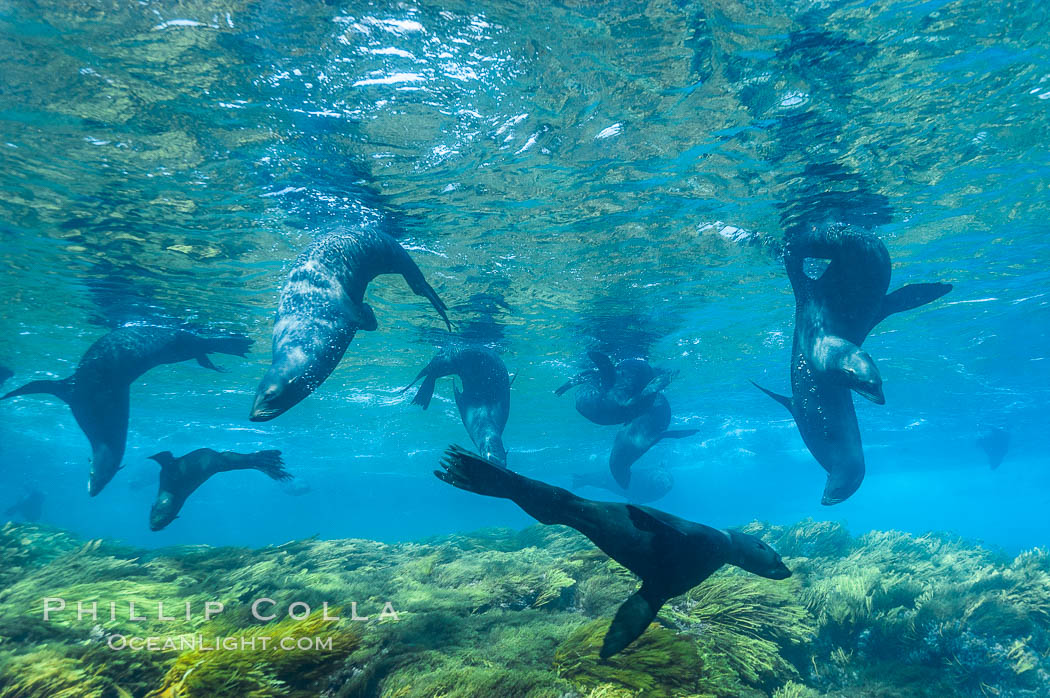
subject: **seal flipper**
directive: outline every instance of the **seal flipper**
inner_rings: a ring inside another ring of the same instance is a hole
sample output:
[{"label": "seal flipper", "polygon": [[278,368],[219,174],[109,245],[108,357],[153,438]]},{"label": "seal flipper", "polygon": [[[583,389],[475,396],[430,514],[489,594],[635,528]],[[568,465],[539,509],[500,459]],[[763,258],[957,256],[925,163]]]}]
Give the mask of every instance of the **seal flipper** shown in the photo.
[{"label": "seal flipper", "polygon": [[874,323],[873,327],[890,315],[916,308],[936,300],[945,295],[953,289],[952,284],[942,283],[919,283],[906,285],[886,295],[883,299],[880,314]]},{"label": "seal flipper", "polygon": [[604,660],[620,652],[641,636],[653,621],[666,598],[654,593],[643,581],[641,588],[627,599],[619,608],[604,638],[599,657]]},{"label": "seal flipper", "polygon": [[591,369],[578,374],[559,387],[554,391],[557,396],[561,396],[562,395],[572,388],[586,381],[591,376],[595,374],[596,369]]},{"label": "seal flipper", "polygon": [[497,464],[489,461],[454,444],[446,450],[445,457],[441,464],[443,470],[435,470],[433,474],[441,480],[458,488],[481,495],[503,498],[512,498],[516,485],[528,480]]},{"label": "seal flipper", "polygon": [[784,406],[793,416],[794,414],[790,398],[773,392],[759,385],[753,381],[751,381],[752,385],[759,389],[773,399]]},{"label": "seal flipper", "polygon": [[412,401],[412,404],[421,406],[425,410],[428,408],[434,393],[438,376],[434,373],[427,372],[425,377],[417,393]]},{"label": "seal flipper", "polygon": [[598,370],[600,383],[602,387],[607,389],[615,383],[616,375],[615,367],[610,358],[606,355],[600,352],[594,351],[590,351],[586,353]]},{"label": "seal flipper", "polygon": [[73,383],[73,376],[59,381],[49,380],[43,380],[33,381],[23,386],[0,397],[0,400],[4,400],[14,397],[33,394],[51,394],[70,404],[72,399]]},{"label": "seal flipper", "polygon": [[427,282],[421,271],[415,263],[409,257],[408,262],[414,269],[411,271],[401,272],[403,277],[415,294],[428,299],[431,304],[439,314],[446,324],[448,331],[452,332],[453,326],[447,315],[447,306],[438,295],[434,288]]},{"label": "seal flipper", "polygon": [[169,467],[175,463],[176,459],[171,451],[164,451],[148,457],[150,459],[155,461],[160,465],[162,469]]},{"label": "seal flipper", "polygon": [[226,373],[227,370],[214,364],[210,359],[207,354],[202,354],[197,357],[197,363],[202,367],[222,373]]},{"label": "seal flipper", "polygon": [[285,481],[293,479],[293,475],[283,467],[284,465],[280,450],[265,450],[250,455],[247,467],[262,472],[271,478],[277,481]]},{"label": "seal flipper", "polygon": [[373,310],[370,305],[362,301],[352,306],[352,321],[357,328],[364,331],[375,331],[378,327],[378,322]]},{"label": "seal flipper", "polygon": [[666,430],[660,435],[660,439],[680,439],[689,437],[699,433],[699,429],[680,429],[676,430]]},{"label": "seal flipper", "polygon": [[653,534],[655,538],[653,545],[658,555],[673,554],[673,548],[679,544],[683,545],[688,542],[687,536],[676,528],[652,515],[639,506],[627,504],[627,510],[631,520],[635,527],[642,531]]}]

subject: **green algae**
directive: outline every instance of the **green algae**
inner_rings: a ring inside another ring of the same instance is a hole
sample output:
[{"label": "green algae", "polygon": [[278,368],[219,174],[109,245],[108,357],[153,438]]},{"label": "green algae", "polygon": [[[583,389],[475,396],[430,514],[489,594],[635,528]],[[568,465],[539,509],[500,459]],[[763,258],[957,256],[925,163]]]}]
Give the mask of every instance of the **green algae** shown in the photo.
[{"label": "green algae", "polygon": [[[788,580],[771,582],[728,567],[664,606],[655,623],[624,652],[602,662],[597,653],[616,607],[637,588],[638,580],[570,529],[538,526],[516,532],[500,528],[397,545],[364,540],[303,540],[257,550],[197,546],[145,552],[102,541],[85,542],[57,529],[28,524],[0,527],[0,550],[11,563],[0,568],[0,698],[68,696],[169,698],[218,695],[355,697],[359,696],[577,698],[772,696],[783,698],[830,696],[1047,695],[1050,679],[1050,552],[1036,549],[1011,558],[947,536],[873,532],[855,539],[838,523],[805,521],[788,527],[754,523],[746,527],[780,549],[795,574]],[[168,646],[153,651],[113,650],[108,643],[120,636],[332,638],[331,649],[294,651]],[[275,618],[262,623],[251,614],[251,603],[263,597]],[[43,620],[44,598],[65,598],[67,609]],[[310,605],[311,614],[297,619],[286,615],[293,600]],[[98,614],[77,618],[76,602],[98,604]],[[208,601],[222,601],[225,610],[209,619],[202,613]],[[178,621],[159,619],[158,601]],[[128,602],[143,619],[129,619]]]}]

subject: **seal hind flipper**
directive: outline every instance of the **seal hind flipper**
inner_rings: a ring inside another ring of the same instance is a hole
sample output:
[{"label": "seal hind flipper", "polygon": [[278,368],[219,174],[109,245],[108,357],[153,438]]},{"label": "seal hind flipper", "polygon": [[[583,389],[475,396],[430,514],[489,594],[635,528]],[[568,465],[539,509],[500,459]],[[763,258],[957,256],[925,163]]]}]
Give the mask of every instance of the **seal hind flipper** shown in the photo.
[{"label": "seal hind flipper", "polygon": [[28,383],[19,388],[4,395],[0,400],[5,400],[14,397],[33,394],[48,394],[56,396],[68,404],[70,404],[72,399],[73,385],[72,377],[61,380],[39,380]]},{"label": "seal hind flipper", "polygon": [[752,381],[750,381],[754,386],[785,407],[790,412],[794,415],[791,400],[790,398],[773,392]]},{"label": "seal hind flipper", "polygon": [[294,477],[290,472],[285,469],[280,450],[266,450],[251,454],[249,467],[264,473],[271,478],[277,481],[285,481],[290,480]]},{"label": "seal hind flipper", "polygon": [[642,635],[653,621],[666,599],[653,593],[643,581],[642,587],[628,598],[619,608],[604,638],[599,657],[604,660],[620,652]]},{"label": "seal hind flipper", "polygon": [[926,283],[908,284],[888,294],[884,297],[879,315],[875,321],[875,326],[890,315],[916,308],[934,301],[944,296],[954,288],[950,283]]},{"label": "seal hind flipper", "polygon": [[609,357],[601,352],[593,351],[588,351],[587,355],[598,369],[601,387],[606,388],[610,387],[615,383],[616,377],[616,370],[614,365]]},{"label": "seal hind flipper", "polygon": [[516,479],[521,477],[508,470],[475,454],[469,452],[457,445],[452,445],[446,450],[445,459],[441,462],[442,470],[435,470],[434,474],[439,479],[460,489],[478,494],[509,499],[512,493]]}]

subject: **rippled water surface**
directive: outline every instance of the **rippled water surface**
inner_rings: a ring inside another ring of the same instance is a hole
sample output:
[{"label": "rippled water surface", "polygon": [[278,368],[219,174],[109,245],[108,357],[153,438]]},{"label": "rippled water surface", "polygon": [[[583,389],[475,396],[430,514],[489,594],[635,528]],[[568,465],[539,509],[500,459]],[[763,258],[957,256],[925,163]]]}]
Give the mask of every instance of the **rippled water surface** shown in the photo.
[{"label": "rippled water surface", "polygon": [[[256,341],[249,358],[221,357],[228,374],[209,373],[190,363],[158,368],[134,384],[126,468],[98,499],[85,496],[88,445],[63,405],[40,398],[2,404],[2,506],[29,486],[46,492],[44,520],[86,533],[142,542],[272,542],[312,533],[392,539],[527,521],[515,508],[452,491],[430,476],[444,445],[467,440],[446,383],[424,413],[399,392],[449,337],[438,317],[396,277],[379,277],[368,290],[381,330],[357,336],[340,367],[316,394],[279,420],[261,425],[246,421],[255,385],[268,362],[272,315],[289,262],[317,234],[361,217],[383,215],[448,305],[459,335],[498,347],[515,379],[506,442],[512,469],[564,485],[573,472],[603,468],[614,430],[588,424],[553,389],[580,366],[587,348],[638,357],[681,371],[668,392],[678,426],[701,430],[693,439],[662,442],[644,458],[673,468],[677,487],[657,506],[719,526],[755,519],[842,518],[855,528],[946,529],[1011,547],[1047,543],[1050,280],[1050,7],[1040,2],[925,1],[845,2],[231,2],[6,2],[0,5],[0,360],[21,380],[69,375],[83,351],[108,329],[132,322],[174,322],[246,333]],[[786,391],[793,301],[778,253],[784,229],[840,220],[877,229],[894,259],[894,286],[916,281],[950,281],[956,289],[942,301],[884,322],[865,345],[882,367],[888,405],[857,404],[870,475],[857,496],[829,511],[818,504],[824,479],[783,410],[748,385],[749,378]],[[204,447],[242,450],[278,448],[311,490],[295,498],[243,472],[202,488],[173,527],[154,535],[145,526],[156,467],[146,455]],[[992,473],[973,441],[988,424],[1009,425],[1013,446],[1007,461]]]}]

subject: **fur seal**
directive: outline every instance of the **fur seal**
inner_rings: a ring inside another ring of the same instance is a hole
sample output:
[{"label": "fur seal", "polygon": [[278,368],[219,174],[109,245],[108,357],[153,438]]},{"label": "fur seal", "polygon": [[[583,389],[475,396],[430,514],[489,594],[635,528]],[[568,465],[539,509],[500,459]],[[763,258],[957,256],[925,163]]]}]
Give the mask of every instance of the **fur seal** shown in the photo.
[{"label": "fur seal", "polygon": [[50,394],[58,397],[69,405],[78,424],[92,445],[92,458],[88,489],[90,496],[96,496],[118,471],[125,450],[129,415],[130,385],[143,374],[156,366],[194,359],[204,368],[221,371],[208,357],[208,353],[222,353],[245,357],[252,340],[242,336],[202,337],[190,331],[152,326],[127,326],[112,331],[95,342],[82,357],[74,374],[63,380],[37,380],[6,394],[0,400],[28,394]]},{"label": "fur seal", "polygon": [[420,372],[406,390],[422,379],[422,383],[412,402],[425,410],[430,404],[438,379],[450,375],[458,376],[462,382],[462,391],[454,384],[454,397],[468,435],[484,457],[505,466],[507,453],[501,439],[509,415],[511,378],[502,359],[491,349],[478,346],[458,346],[446,349],[433,358]]},{"label": "fur seal", "polygon": [[572,479],[572,489],[578,490],[584,487],[592,487],[606,490],[625,498],[630,502],[636,504],[643,504],[659,500],[668,494],[674,486],[674,479],[670,469],[662,466],[640,467],[632,470],[629,486],[625,489],[620,487],[607,470],[573,474]]},{"label": "fur seal", "polygon": [[42,511],[44,499],[44,494],[34,488],[26,492],[11,506],[5,510],[4,515],[8,517],[20,516],[24,521],[31,522],[39,521]]},{"label": "fur seal", "polygon": [[1006,429],[999,427],[992,427],[983,433],[978,439],[976,443],[986,454],[990,468],[994,470],[1000,466],[1009,449],[1010,438],[1010,434]]},{"label": "fur seal", "polygon": [[259,384],[250,415],[251,421],[266,421],[279,416],[309,395],[327,378],[338,364],[358,330],[373,331],[379,327],[373,310],[364,300],[365,289],[375,277],[384,274],[400,274],[417,295],[427,298],[451,331],[445,305],[408,254],[394,238],[368,224],[354,229],[340,229],[318,238],[297,258],[282,290],[273,328],[272,364]]},{"label": "fur seal", "polygon": [[452,445],[435,476],[460,489],[483,495],[509,499],[541,523],[566,525],[579,531],[610,557],[641,578],[642,586],[620,606],[604,639],[599,657],[605,659],[621,651],[641,635],[655,618],[661,606],[670,598],[682,594],[703,581],[724,565],[731,564],[763,577],[780,580],[792,575],[777,553],[757,537],[732,530],[724,531],[682,519],[649,507],[584,499],[563,489],[521,476]]},{"label": "fur seal", "polygon": [[163,529],[175,519],[188,497],[207,480],[217,473],[230,471],[256,469],[278,481],[285,481],[293,478],[292,474],[284,469],[280,451],[274,450],[262,451],[250,454],[242,454],[229,451],[219,452],[203,447],[176,459],[169,450],[148,457],[161,465],[158,493],[150,513],[150,527],[154,532]]},{"label": "fur seal", "polygon": [[[796,301],[791,370],[792,397],[781,396],[756,385],[790,411],[809,450],[828,474],[822,504],[831,505],[844,501],[856,491],[863,480],[865,469],[860,433],[850,389],[881,405],[884,401],[881,376],[869,354],[859,348],[872,329],[889,315],[922,306],[950,292],[952,285],[941,283],[910,284],[887,295],[890,279],[890,257],[883,243],[873,234],[840,224],[787,235],[784,260]],[[815,279],[806,272],[807,260],[829,260],[826,268]]]},{"label": "fur seal", "polygon": [[623,424],[635,418],[649,408],[660,391],[666,388],[673,377],[673,372],[655,369],[643,359],[627,359],[614,365],[607,355],[591,350],[587,355],[596,366],[575,376],[554,391],[559,397],[575,386],[584,386],[577,392],[575,405],[578,412],[592,422],[601,425],[616,425]]},{"label": "fur seal", "polygon": [[671,411],[667,399],[661,394],[657,394],[647,410],[632,420],[616,434],[613,447],[610,453],[609,466],[611,475],[622,488],[629,489],[631,482],[631,466],[635,462],[659,441],[666,438],[685,438],[699,433],[697,429],[679,430],[668,430],[671,418]]}]

